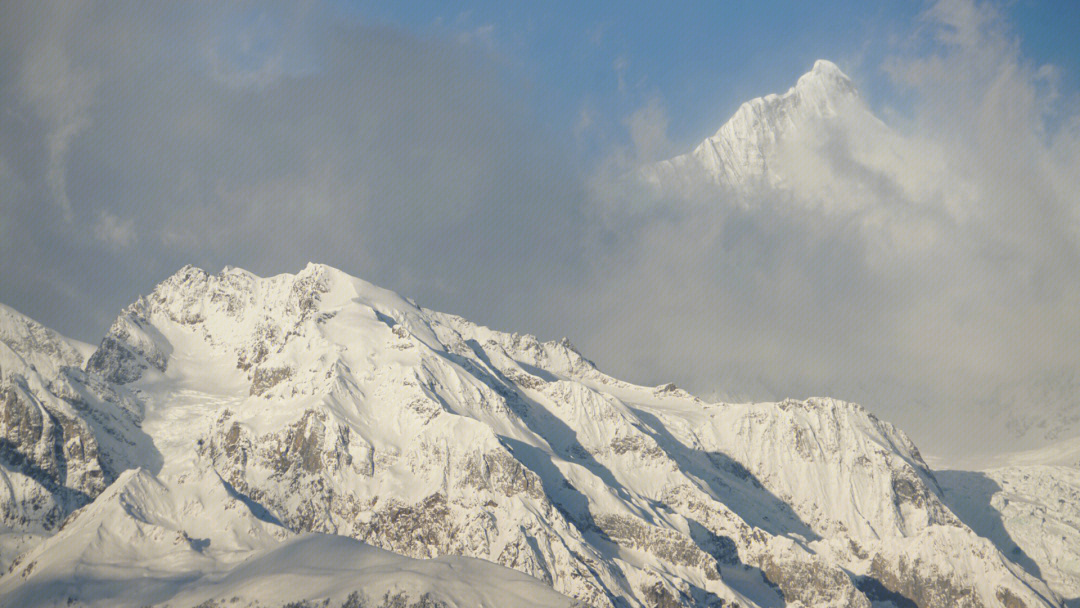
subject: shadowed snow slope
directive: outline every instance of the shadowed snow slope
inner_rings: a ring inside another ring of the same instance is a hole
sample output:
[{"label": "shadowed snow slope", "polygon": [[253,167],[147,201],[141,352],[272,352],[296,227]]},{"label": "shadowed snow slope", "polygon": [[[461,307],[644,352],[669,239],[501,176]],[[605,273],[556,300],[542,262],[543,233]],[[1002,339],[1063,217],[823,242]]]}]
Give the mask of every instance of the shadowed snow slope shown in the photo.
[{"label": "shadowed snow slope", "polygon": [[[944,503],[937,481],[905,434],[857,405],[829,399],[748,404],[705,403],[672,385],[642,388],[608,377],[565,340],[544,343],[531,336],[498,332],[434,311],[327,266],[312,264],[297,274],[261,278],[236,268],[213,275],[188,266],[123,311],[82,370],[61,360],[51,381],[25,364],[29,355],[6,355],[4,390],[15,395],[3,418],[7,475],[39,480],[35,490],[65,526],[38,526],[0,581],[0,605],[51,605],[54,601],[183,605],[235,597],[264,606],[302,600],[345,601],[356,590],[376,604],[400,593],[449,605],[561,605],[556,592],[590,606],[1000,606],[1053,606],[1061,601],[1045,584],[962,523]],[[36,412],[60,421],[66,476],[45,476],[33,424],[17,421]],[[71,481],[71,472],[96,468],[100,482]],[[4,508],[31,510],[23,493],[12,492]],[[17,517],[4,523],[13,533],[31,528]],[[515,570],[520,574],[450,555],[477,558]],[[68,450],[76,439],[97,452]]]},{"label": "shadowed snow slope", "polygon": [[978,472],[964,471],[944,471],[939,474],[947,501],[964,522],[979,534],[991,539],[1002,552],[1035,576],[1041,577],[1057,592],[1068,599],[1068,606],[1080,606],[1080,469],[1075,466],[1017,465]]}]

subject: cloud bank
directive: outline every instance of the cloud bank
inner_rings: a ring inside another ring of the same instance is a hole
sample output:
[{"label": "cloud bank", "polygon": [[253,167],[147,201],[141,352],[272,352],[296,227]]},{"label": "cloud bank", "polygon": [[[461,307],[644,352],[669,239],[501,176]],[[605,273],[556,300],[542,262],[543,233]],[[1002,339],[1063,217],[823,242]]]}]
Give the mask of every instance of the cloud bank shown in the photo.
[{"label": "cloud bank", "polygon": [[120,307],[186,262],[214,269],[229,263],[269,274],[297,270],[310,259],[333,264],[431,303],[487,316],[504,324],[522,319],[496,312],[527,304],[537,285],[558,281],[581,260],[581,180],[555,141],[536,121],[520,92],[524,87],[488,49],[488,30],[468,36],[418,36],[390,26],[368,24],[326,8],[304,4],[180,6],[93,3],[5,4],[3,22],[0,151],[4,195],[0,212],[6,226],[0,276],[6,301],[81,338],[94,339]]},{"label": "cloud bank", "polygon": [[[1031,64],[992,6],[959,0],[935,3],[883,66],[903,109],[880,108],[893,127],[888,136],[860,137],[864,125],[816,133],[780,151],[791,188],[740,199],[703,194],[660,199],[616,188],[626,170],[673,153],[662,96],[613,121],[626,135],[590,158],[577,147],[605,110],[585,104],[576,123],[553,128],[537,118],[542,96],[514,74],[491,25],[416,33],[307,5],[4,4],[0,21],[0,285],[3,301],[77,338],[96,340],[118,309],[187,262],[215,270],[228,263],[265,275],[297,270],[310,260],[326,262],[442,309],[500,328],[533,331],[547,338],[567,335],[611,374],[643,383],[677,382],[699,393],[749,398],[829,394],[860,401],[909,430],[931,452],[969,451],[988,440],[959,432],[977,421],[1008,419],[1030,383],[1049,387],[1028,410],[1053,414],[1075,407],[1071,389],[1080,363],[1080,202],[1080,114],[1056,91],[1054,67]],[[625,90],[626,59],[611,68]],[[1014,441],[1000,433],[995,448]]]},{"label": "cloud bank", "polygon": [[1076,105],[1056,104],[1053,68],[1029,63],[992,6],[949,0],[932,6],[923,16],[923,31],[882,66],[911,107],[908,119],[888,128],[856,112],[782,145],[771,160],[785,176],[786,188],[735,195],[706,187],[654,198],[617,189],[603,193],[602,213],[618,243],[605,257],[606,284],[594,292],[598,341],[608,341],[615,366],[659,382],[658,370],[702,393],[757,398],[825,393],[862,402],[900,423],[935,453],[951,454],[1037,443],[1051,435],[1037,428],[1022,440],[1014,435],[1034,424],[1076,423],[1075,377],[1080,366],[1080,183]]}]

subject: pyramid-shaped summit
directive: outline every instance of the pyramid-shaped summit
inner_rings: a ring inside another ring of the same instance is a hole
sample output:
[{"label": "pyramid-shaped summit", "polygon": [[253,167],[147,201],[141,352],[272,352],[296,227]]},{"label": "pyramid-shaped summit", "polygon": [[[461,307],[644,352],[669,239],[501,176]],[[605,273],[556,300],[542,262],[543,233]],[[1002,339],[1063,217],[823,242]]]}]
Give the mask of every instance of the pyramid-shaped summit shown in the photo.
[{"label": "pyramid-shaped summit", "polygon": [[775,170],[778,163],[774,157],[778,147],[782,142],[811,131],[824,122],[869,116],[869,110],[862,101],[852,80],[831,61],[820,59],[784,94],[769,94],[743,103],[729,120],[691,152],[641,168],[634,177],[668,194],[684,192],[708,184],[737,191],[762,186],[780,186],[784,181],[782,171]]}]

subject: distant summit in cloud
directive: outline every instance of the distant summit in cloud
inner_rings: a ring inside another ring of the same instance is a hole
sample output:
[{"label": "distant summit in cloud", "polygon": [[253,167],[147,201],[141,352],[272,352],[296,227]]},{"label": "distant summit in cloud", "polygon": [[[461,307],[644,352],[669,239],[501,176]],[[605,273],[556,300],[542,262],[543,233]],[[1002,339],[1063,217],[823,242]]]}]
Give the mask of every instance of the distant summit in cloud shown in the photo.
[{"label": "distant summit in cloud", "polygon": [[854,84],[834,63],[818,59],[810,71],[800,77],[794,86],[782,95],[772,94],[756,98],[742,104],[734,115],[711,137],[702,142],[690,153],[656,163],[640,169],[639,177],[656,188],[674,191],[696,187],[707,181],[719,187],[737,190],[762,185],[779,186],[785,179],[772,168],[778,148],[789,140],[817,127],[825,119],[856,120],[855,112],[869,112],[860,101]]}]

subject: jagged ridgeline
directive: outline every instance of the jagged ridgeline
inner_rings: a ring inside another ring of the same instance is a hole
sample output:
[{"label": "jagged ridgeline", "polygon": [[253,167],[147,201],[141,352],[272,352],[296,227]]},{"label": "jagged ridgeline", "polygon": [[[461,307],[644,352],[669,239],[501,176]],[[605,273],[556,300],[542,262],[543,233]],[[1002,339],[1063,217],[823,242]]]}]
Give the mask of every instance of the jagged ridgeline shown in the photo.
[{"label": "jagged ridgeline", "polygon": [[706,403],[673,386],[641,387],[608,377],[566,341],[542,342],[531,336],[498,332],[437,312],[326,266],[310,265],[299,273],[263,278],[231,267],[216,275],[188,266],[123,311],[96,349],[68,340],[7,308],[1,309],[3,545],[2,605],[163,605],[566,606],[809,606],[1061,606],[1055,591],[961,522],[945,504],[938,482],[906,435],[857,405],[829,399],[748,404]]}]

